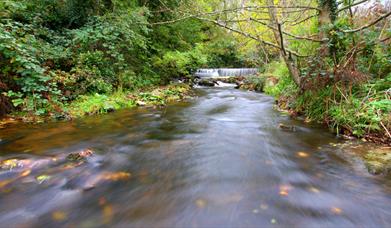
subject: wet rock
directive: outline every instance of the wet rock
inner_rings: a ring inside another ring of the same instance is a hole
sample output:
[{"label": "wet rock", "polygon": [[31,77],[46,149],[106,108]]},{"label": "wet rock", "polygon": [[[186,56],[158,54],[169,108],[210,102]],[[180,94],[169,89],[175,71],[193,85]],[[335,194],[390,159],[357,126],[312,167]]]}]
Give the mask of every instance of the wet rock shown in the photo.
[{"label": "wet rock", "polygon": [[381,147],[383,148],[378,148],[368,151],[368,152],[364,157],[367,168],[370,173],[376,175],[383,174],[387,174],[391,173],[391,148],[389,147]]},{"label": "wet rock", "polygon": [[291,125],[287,125],[280,123],[279,126],[279,128],[285,131],[295,132],[296,131],[296,127]]},{"label": "wet rock", "polygon": [[205,86],[212,87],[216,85],[218,83],[211,79],[202,79],[197,83],[201,86]]},{"label": "wet rock", "polygon": [[90,149],[86,149],[79,152],[73,153],[72,153],[67,156],[67,159],[71,161],[79,161],[84,160],[89,157],[93,155],[94,151]]}]

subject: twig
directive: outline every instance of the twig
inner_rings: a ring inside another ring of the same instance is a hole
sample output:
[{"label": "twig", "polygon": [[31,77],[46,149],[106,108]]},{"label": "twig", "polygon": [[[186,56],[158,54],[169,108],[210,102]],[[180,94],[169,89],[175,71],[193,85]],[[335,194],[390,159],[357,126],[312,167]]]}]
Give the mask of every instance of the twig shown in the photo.
[{"label": "twig", "polygon": [[342,32],[347,33],[352,33],[360,31],[368,28],[374,25],[384,19],[390,16],[391,15],[391,11],[381,16],[375,20],[366,25],[362,26],[362,27],[350,30],[342,30]]}]

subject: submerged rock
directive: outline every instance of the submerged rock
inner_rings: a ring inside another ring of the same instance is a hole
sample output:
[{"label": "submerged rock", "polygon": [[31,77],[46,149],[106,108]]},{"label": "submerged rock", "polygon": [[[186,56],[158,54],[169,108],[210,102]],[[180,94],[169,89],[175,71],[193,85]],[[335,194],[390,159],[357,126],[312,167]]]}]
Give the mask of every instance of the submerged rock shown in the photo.
[{"label": "submerged rock", "polygon": [[383,148],[378,148],[368,151],[368,152],[364,157],[366,166],[367,166],[369,172],[376,175],[381,174],[387,174],[391,173],[391,148],[389,147],[381,147]]},{"label": "submerged rock", "polygon": [[285,131],[289,131],[294,132],[296,131],[296,127],[292,125],[287,125],[280,123],[279,126],[279,128]]}]

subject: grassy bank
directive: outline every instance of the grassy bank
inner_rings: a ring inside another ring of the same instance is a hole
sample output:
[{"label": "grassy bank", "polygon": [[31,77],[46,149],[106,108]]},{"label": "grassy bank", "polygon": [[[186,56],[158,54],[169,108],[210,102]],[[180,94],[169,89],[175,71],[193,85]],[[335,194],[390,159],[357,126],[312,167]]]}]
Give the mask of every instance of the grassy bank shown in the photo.
[{"label": "grassy bank", "polygon": [[260,77],[264,82],[264,92],[268,94],[276,97],[277,103],[280,109],[288,110],[293,116],[304,115],[307,122],[314,121],[323,123],[330,127],[336,134],[361,138],[379,143],[391,144],[391,137],[390,133],[391,129],[391,74],[382,79],[373,79],[351,86],[340,83],[303,92],[293,83],[288,71],[283,63],[275,62],[267,67]]},{"label": "grassy bank", "polygon": [[111,94],[99,94],[97,93],[89,95],[84,95],[72,102],[68,104],[63,108],[63,112],[59,114],[54,112],[44,117],[35,115],[34,113],[16,112],[4,119],[3,124],[8,123],[13,120],[20,120],[30,122],[40,122],[52,119],[73,119],[85,116],[108,113],[116,110],[135,107],[138,106],[158,106],[165,105],[170,102],[184,99],[190,96],[190,86],[186,84],[171,84],[166,86],[152,87],[140,90],[132,91],[118,91]]}]

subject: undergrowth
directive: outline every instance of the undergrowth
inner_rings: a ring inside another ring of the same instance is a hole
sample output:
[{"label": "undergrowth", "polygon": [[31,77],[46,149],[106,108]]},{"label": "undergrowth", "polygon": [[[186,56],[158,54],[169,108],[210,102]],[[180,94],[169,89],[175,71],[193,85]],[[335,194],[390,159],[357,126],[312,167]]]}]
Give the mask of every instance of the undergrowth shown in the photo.
[{"label": "undergrowth", "polygon": [[325,123],[338,134],[353,135],[353,136],[362,137],[372,134],[376,134],[383,138],[387,138],[391,128],[391,74],[382,79],[373,79],[361,84],[355,85],[351,88],[343,83],[338,83],[334,85],[330,85],[323,88],[301,92],[291,79],[285,65],[278,63],[274,63],[262,74],[267,77],[272,76],[278,78],[278,84],[270,86],[265,85],[264,91],[268,94],[277,97],[280,108],[291,110],[295,113],[304,115],[308,121],[315,121]]}]

